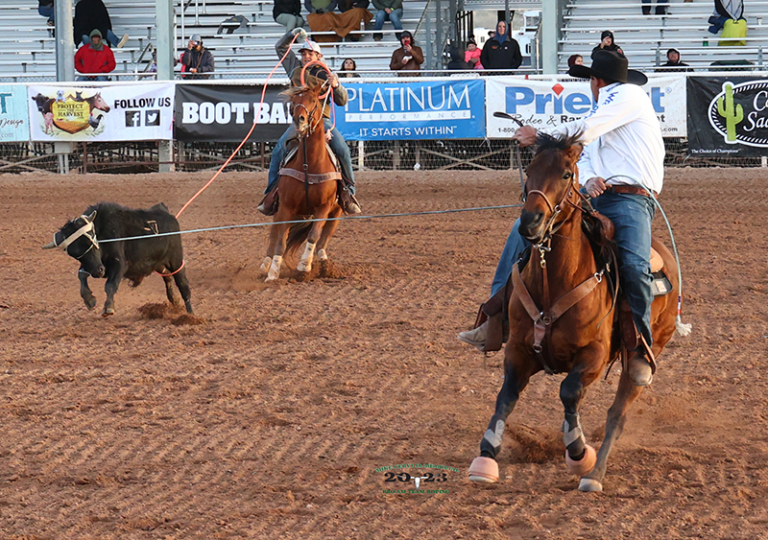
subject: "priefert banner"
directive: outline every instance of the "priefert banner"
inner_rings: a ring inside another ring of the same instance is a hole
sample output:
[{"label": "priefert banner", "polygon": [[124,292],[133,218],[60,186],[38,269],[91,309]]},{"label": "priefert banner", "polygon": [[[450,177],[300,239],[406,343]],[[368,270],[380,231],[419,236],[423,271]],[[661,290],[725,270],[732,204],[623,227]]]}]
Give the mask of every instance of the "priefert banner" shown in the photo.
[{"label": "priefert banner", "polygon": [[[582,118],[591,110],[593,103],[589,82],[555,79],[538,81],[509,77],[488,77],[486,81],[486,114],[487,134],[488,138],[509,138],[518,126],[514,122],[492,116],[495,111],[502,111],[537,129],[544,129]],[[686,100],[686,77],[678,75],[652,78],[642,87],[650,97],[660,123],[663,137],[687,137]]]}]

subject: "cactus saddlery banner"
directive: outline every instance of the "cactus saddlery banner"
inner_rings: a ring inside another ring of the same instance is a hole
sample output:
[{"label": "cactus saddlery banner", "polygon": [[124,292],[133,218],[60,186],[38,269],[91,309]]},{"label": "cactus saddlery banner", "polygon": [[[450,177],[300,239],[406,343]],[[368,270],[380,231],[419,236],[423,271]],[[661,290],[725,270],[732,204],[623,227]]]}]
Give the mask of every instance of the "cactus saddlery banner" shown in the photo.
[{"label": "cactus saddlery banner", "polygon": [[687,100],[689,151],[692,156],[758,156],[768,154],[768,80],[745,77],[717,77],[711,78],[689,77],[687,85]]}]

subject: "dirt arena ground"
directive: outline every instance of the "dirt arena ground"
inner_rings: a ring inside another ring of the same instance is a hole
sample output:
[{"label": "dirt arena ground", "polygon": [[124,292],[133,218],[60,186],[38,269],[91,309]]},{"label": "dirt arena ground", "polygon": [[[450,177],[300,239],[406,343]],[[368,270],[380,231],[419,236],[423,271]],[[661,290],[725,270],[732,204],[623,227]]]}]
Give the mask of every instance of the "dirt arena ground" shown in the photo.
[{"label": "dirt arena ground", "polygon": [[[195,308],[204,325],[175,325],[173,312],[159,319],[144,318],[138,308],[165,300],[161,278],[152,275],[136,290],[122,284],[114,317],[102,319],[103,280],[91,282],[100,306],[88,312],[79,296],[76,262],[59,251],[41,251],[59,227],[98,200],[145,208],[163,200],[174,212],[211,177],[208,173],[134,176],[0,176],[0,434],[0,538],[21,540],[287,538],[679,539],[768,539],[768,247],[768,173],[754,169],[668,170],[662,201],[674,227],[681,253],[686,291],[684,319],[695,326],[690,338],[675,338],[665,352],[655,381],[631,410],[627,427],[610,461],[603,494],[580,494],[577,479],[566,473],[559,430],[563,417],[557,389],[562,377],[535,376],[511,418],[500,459],[501,481],[487,488],[469,483],[465,471],[477,453],[501,383],[501,353],[486,359],[454,338],[472,323],[477,304],[485,298],[497,258],[517,209],[342,223],[329,249],[340,277],[265,285],[257,270],[265,252],[265,227],[183,236]],[[361,173],[358,184],[366,212],[376,214],[516,203],[520,192],[514,174],[474,172]],[[181,216],[182,229],[263,221],[255,209],[265,174],[227,173]],[[584,402],[582,420],[591,439],[598,442],[618,378],[616,367],[606,380],[594,384]],[[421,485],[449,493],[385,494],[384,489],[414,489],[414,481],[386,483],[382,466],[433,464],[457,469],[395,469],[395,473],[429,471],[445,481]],[[661,216],[656,218],[657,231],[667,239]]]}]

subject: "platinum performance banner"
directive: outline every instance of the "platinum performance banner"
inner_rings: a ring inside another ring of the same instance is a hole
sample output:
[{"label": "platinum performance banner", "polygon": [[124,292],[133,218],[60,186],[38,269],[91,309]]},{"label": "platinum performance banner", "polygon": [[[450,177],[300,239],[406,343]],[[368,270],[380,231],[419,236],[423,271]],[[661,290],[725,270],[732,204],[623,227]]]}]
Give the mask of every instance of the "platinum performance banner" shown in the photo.
[{"label": "platinum performance banner", "polygon": [[248,140],[252,142],[274,142],[283,134],[292,120],[286,100],[278,94],[288,88],[285,86],[269,85],[265,95],[264,102],[260,107],[261,95],[264,87],[260,85],[220,85],[177,84],[176,89],[175,118],[175,139],[182,141],[200,141],[241,142],[255,122],[256,127]]},{"label": "platinum performance banner", "polygon": [[765,156],[768,152],[768,80],[745,77],[690,77],[688,81],[688,117],[689,151],[692,156]]},{"label": "platinum performance banner", "polygon": [[380,140],[473,139],[485,138],[485,102],[484,81],[476,79],[448,79],[444,81],[429,81],[385,83],[353,83],[343,79],[343,83],[349,94],[349,101],[345,107],[335,106],[336,126],[346,140],[376,141]]}]

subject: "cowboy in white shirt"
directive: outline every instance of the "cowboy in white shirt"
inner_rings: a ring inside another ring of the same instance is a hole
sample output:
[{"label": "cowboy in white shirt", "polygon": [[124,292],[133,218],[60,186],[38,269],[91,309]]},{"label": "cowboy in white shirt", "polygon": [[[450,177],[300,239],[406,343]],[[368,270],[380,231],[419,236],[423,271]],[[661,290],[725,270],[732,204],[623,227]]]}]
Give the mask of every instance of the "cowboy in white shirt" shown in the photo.
[{"label": "cowboy in white shirt", "polygon": [[[624,56],[613,52],[599,51],[594,54],[592,66],[575,65],[568,71],[571,76],[590,79],[595,105],[585,118],[546,131],[552,136],[574,135],[581,132],[585,146],[579,164],[579,177],[595,208],[613,221],[616,229],[615,239],[618,249],[620,279],[637,328],[649,347],[652,343],[650,308],[653,298],[651,289],[652,279],[650,271],[651,225],[655,212],[654,202],[647,190],[660,193],[663,183],[663,163],[665,151],[659,123],[650,99],[640,87],[648,81],[642,73],[627,69],[628,63]],[[492,297],[504,287],[511,274],[512,266],[529,244],[518,232],[519,218],[513,226],[497,268],[492,287]],[[641,386],[648,385],[652,380],[652,369],[642,350],[633,355],[629,365],[629,374],[634,383]],[[487,332],[487,322],[473,330],[459,334],[459,339],[484,350]],[[524,147],[536,143],[537,130],[529,125],[518,129],[513,137]]]}]

